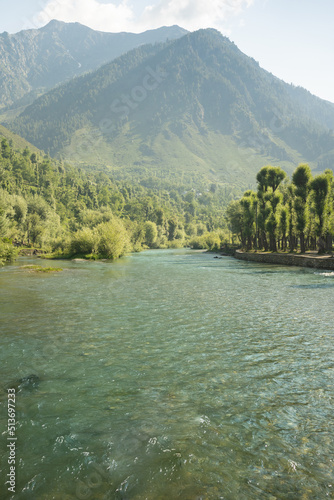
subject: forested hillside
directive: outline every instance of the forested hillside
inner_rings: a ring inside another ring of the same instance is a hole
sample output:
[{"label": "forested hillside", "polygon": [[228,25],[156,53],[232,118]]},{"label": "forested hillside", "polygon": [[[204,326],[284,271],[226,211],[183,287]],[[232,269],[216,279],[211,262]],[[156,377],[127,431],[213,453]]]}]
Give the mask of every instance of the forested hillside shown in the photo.
[{"label": "forested hillside", "polygon": [[65,256],[83,255],[116,258],[127,252],[147,247],[157,248],[180,247],[189,244],[203,248],[219,248],[222,241],[226,236],[224,214],[224,207],[233,197],[233,193],[225,187],[201,182],[202,190],[190,188],[187,180],[173,184],[173,179],[148,179],[141,184],[133,179],[131,183],[126,180],[117,180],[103,172],[90,173],[50,159],[47,155],[29,150],[18,151],[14,148],[13,141],[2,138],[0,152],[0,259],[8,261],[15,253],[13,244],[18,247],[25,246],[47,250]]},{"label": "forested hillside", "polygon": [[27,105],[40,93],[85,72],[93,70],[134,48],[144,44],[162,42],[182,36],[187,31],[177,26],[165,27],[137,34],[131,33],[106,33],[93,30],[78,23],[66,23],[54,20],[42,28],[38,29],[25,30],[15,34],[0,33],[0,109],[5,106],[10,106],[15,102],[15,107]]},{"label": "forested hillside", "polygon": [[260,165],[279,164],[290,173],[297,163],[309,162],[313,170],[331,167],[334,156],[334,136],[329,126],[334,123],[334,106],[310,95],[304,100],[303,92],[293,88],[262,69],[255,61],[244,54],[231,42],[215,30],[201,30],[165,44],[143,46],[128,53],[93,73],[77,78],[39,98],[8,126],[43,150],[78,164],[87,165],[109,165],[116,168],[137,168],[175,172],[201,172],[216,181],[248,187]]}]

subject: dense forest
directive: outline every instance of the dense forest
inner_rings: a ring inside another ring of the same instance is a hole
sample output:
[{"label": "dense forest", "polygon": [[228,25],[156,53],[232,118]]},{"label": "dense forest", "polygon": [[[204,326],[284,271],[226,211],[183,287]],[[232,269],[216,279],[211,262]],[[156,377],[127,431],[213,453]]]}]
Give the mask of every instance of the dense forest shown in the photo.
[{"label": "dense forest", "polygon": [[12,260],[20,247],[31,247],[64,257],[81,256],[114,259],[130,251],[138,251],[144,248],[163,248],[188,246],[218,250],[227,236],[227,228],[224,216],[224,208],[234,195],[226,187],[199,181],[197,188],[190,188],[187,180],[175,182],[171,179],[151,177],[136,180],[133,173],[130,183],[126,178],[114,178],[106,172],[88,172],[53,160],[45,154],[32,152],[27,147],[22,151],[15,150],[12,141],[2,138],[0,150],[0,261]]},{"label": "dense forest", "polygon": [[320,253],[331,252],[332,248],[334,232],[334,179],[332,170],[326,170],[321,174],[313,177],[310,168],[307,164],[300,164],[293,173],[291,182],[289,181],[285,172],[279,167],[266,166],[259,171],[256,178],[257,182],[257,191],[247,190],[240,200],[232,201],[227,210],[227,216],[233,232],[239,239],[243,248],[247,250],[258,249],[273,251],[279,250],[292,252],[298,249],[303,253],[308,250],[316,250]]}]

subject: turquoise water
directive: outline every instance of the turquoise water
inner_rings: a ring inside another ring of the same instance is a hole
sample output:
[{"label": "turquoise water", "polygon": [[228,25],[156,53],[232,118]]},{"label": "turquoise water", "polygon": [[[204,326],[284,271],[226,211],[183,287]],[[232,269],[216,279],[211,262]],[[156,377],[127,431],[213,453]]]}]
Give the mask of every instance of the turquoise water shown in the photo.
[{"label": "turquoise water", "polygon": [[[214,259],[213,255],[184,250],[142,252],[112,263],[94,262],[55,262],[64,272],[48,275],[29,272],[21,266],[32,263],[50,266],[49,262],[25,258],[0,270],[1,416],[1,473],[0,498],[44,500],[96,499],[167,500],[318,499],[333,498],[334,348],[334,273],[241,262],[230,258]],[[6,389],[16,387],[17,436],[16,453],[16,493],[11,497],[4,484],[8,470]],[[37,376],[33,382],[19,380],[33,374]]]}]

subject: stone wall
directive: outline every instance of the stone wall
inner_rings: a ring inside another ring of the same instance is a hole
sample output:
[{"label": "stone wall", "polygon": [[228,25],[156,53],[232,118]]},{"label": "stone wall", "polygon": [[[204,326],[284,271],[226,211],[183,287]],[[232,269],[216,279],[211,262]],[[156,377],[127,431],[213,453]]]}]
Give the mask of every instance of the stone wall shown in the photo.
[{"label": "stone wall", "polygon": [[272,253],[262,252],[244,252],[237,250],[235,254],[235,258],[254,262],[286,265],[306,267],[317,268],[329,270],[334,270],[334,257],[328,256],[319,256],[316,254],[305,255]]}]

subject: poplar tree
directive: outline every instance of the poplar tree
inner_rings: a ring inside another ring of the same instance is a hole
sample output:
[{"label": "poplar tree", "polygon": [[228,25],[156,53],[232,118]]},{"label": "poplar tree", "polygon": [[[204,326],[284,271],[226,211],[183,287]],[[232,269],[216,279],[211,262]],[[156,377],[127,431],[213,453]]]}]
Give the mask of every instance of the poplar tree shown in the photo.
[{"label": "poplar tree", "polygon": [[296,214],[296,224],[300,239],[300,249],[301,253],[305,253],[306,249],[305,242],[305,231],[307,226],[308,218],[308,211],[307,202],[310,189],[310,185],[312,177],[311,168],[306,164],[300,164],[297,168],[293,174],[292,181],[296,188],[295,193],[296,197],[295,198],[294,207]]},{"label": "poplar tree", "polygon": [[324,253],[326,244],[325,243],[325,230],[327,206],[327,201],[329,190],[329,181],[328,177],[325,173],[317,176],[313,179],[310,185],[312,191],[312,195],[315,211],[317,217],[316,224],[316,234],[318,238],[318,249],[319,253]]}]

